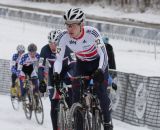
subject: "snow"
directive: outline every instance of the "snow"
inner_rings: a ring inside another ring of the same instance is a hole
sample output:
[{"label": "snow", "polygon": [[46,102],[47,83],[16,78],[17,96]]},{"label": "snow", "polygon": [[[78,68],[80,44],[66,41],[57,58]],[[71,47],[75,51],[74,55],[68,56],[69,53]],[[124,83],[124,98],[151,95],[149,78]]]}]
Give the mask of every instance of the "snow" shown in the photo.
[{"label": "snow", "polygon": [[[44,109],[44,124],[42,125],[38,125],[33,113],[32,118],[31,120],[27,120],[25,117],[25,116],[24,112],[22,108],[22,104],[20,102],[20,109],[17,111],[13,110],[10,99],[10,97],[5,95],[0,95],[0,122],[1,130],[52,130],[50,115],[50,103],[48,98],[42,98]],[[114,126],[114,130],[149,130],[148,128],[144,127],[139,127],[130,125],[117,120],[113,120]]]},{"label": "snow", "polygon": [[[103,3],[99,7],[98,3],[86,5],[77,5],[63,4],[65,3],[59,4],[53,4],[46,2],[33,2],[22,0],[0,0],[0,4],[16,5],[20,6],[31,7],[49,10],[54,10],[65,11],[69,9],[69,8],[76,7],[81,7],[87,15],[88,14],[98,16],[111,18],[118,19],[133,19],[136,21],[138,21],[152,23],[160,24],[160,12],[158,9],[156,10],[151,9],[146,11],[147,12],[142,13],[132,12],[128,13],[124,10],[123,10],[118,7],[111,7],[106,5],[105,7]],[[104,8],[101,7],[104,6]]]}]

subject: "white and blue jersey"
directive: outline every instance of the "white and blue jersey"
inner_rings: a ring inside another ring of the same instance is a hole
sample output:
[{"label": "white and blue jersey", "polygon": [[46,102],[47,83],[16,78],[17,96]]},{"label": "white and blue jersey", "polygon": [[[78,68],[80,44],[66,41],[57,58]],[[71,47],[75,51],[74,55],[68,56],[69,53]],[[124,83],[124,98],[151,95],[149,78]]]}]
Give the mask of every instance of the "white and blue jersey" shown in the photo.
[{"label": "white and blue jersey", "polygon": [[21,57],[18,53],[14,53],[16,54],[13,54],[11,62],[11,71],[13,74],[17,74],[17,69],[19,61]]},{"label": "white and blue jersey", "polygon": [[25,72],[23,71],[27,70],[26,71],[28,70],[22,68],[32,67],[33,69],[31,73],[31,77],[36,76],[37,76],[36,70],[35,70],[38,64],[38,63],[40,56],[38,53],[36,53],[34,58],[31,57],[29,53],[27,53],[23,55],[22,56],[19,62],[18,67],[18,71],[20,71],[20,76],[25,76]]}]

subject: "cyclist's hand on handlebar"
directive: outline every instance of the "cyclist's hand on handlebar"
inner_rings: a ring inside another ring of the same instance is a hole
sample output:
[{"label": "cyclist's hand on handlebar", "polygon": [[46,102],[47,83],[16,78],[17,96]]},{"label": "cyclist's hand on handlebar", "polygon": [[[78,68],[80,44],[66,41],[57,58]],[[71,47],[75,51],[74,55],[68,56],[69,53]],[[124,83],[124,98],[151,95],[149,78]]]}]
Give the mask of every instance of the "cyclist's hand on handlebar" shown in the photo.
[{"label": "cyclist's hand on handlebar", "polygon": [[70,77],[70,79],[71,81],[79,79],[84,79],[88,80],[92,78],[92,76],[78,76],[76,77]]},{"label": "cyclist's hand on handlebar", "polygon": [[93,80],[97,82],[102,83],[104,80],[104,74],[102,69],[97,69],[93,74]]},{"label": "cyclist's hand on handlebar", "polygon": [[43,80],[41,81],[40,82],[39,86],[39,90],[41,93],[45,93],[47,88],[47,86],[44,80]]}]

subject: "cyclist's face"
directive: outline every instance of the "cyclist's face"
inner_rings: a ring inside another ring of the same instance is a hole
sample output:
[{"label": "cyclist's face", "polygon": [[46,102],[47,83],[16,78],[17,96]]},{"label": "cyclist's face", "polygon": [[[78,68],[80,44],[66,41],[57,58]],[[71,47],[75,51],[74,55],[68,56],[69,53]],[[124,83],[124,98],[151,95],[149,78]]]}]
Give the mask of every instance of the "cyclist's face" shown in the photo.
[{"label": "cyclist's face", "polygon": [[50,48],[52,52],[55,52],[56,50],[56,43],[54,41],[53,43],[49,43]]},{"label": "cyclist's face", "polygon": [[35,58],[36,52],[29,52],[29,53],[31,57],[31,58]]},{"label": "cyclist's face", "polygon": [[21,56],[24,52],[25,51],[18,51],[18,54]]},{"label": "cyclist's face", "polygon": [[78,23],[80,24],[74,23],[72,24],[66,24],[66,27],[71,38],[77,38],[81,35],[82,25],[83,24]]}]

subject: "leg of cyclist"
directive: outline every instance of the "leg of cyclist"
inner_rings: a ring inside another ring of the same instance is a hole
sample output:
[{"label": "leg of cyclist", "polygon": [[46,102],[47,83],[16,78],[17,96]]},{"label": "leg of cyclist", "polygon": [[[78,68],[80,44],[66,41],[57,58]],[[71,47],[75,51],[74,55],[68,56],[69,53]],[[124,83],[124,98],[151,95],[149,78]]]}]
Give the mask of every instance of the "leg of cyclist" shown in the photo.
[{"label": "leg of cyclist", "polygon": [[[36,103],[37,108],[39,105],[38,92],[38,79],[36,78],[34,79],[33,77],[32,82],[32,83],[34,86],[33,92]],[[37,77],[36,75],[35,77]]]},{"label": "leg of cyclist", "polygon": [[38,78],[37,74],[35,70],[33,70],[31,74],[32,82],[32,83],[34,86],[33,93],[36,94],[38,93],[38,86],[39,82],[38,84]]},{"label": "leg of cyclist", "polygon": [[19,79],[20,85],[21,97],[23,101],[26,91],[24,87],[25,74],[22,70],[19,75]]},{"label": "leg of cyclist", "polygon": [[38,79],[32,79],[32,84],[36,87],[34,87],[33,91],[34,95],[36,93],[38,93]]},{"label": "leg of cyclist", "polygon": [[14,97],[16,96],[16,91],[15,84],[17,77],[18,76],[14,73],[12,73],[11,79],[12,79],[11,92],[11,96]]},{"label": "leg of cyclist", "polygon": [[53,76],[53,72],[51,71],[49,71],[48,76],[49,74],[48,79],[48,85],[49,89],[48,87],[49,91],[49,97],[51,104],[50,114],[51,118],[52,126],[53,130],[57,130],[57,125],[58,111],[58,104],[59,100],[57,99],[53,99],[54,92],[54,88],[52,87],[54,87]]},{"label": "leg of cyclist", "polygon": [[[57,130],[58,129],[57,125],[58,111],[58,104],[59,100],[55,99],[50,99],[51,103],[51,109],[50,113],[52,124],[53,130]],[[53,89],[52,88],[52,90],[53,90]]]},{"label": "leg of cyclist", "polygon": [[67,87],[68,91],[67,94],[68,92],[68,97],[65,98],[67,99],[65,99],[69,108],[71,107],[72,103],[72,91],[71,84],[72,84],[69,78],[68,74],[66,74],[63,79],[65,80],[63,80]]},{"label": "leg of cyclist", "polygon": [[68,66],[68,62],[66,65],[66,63],[62,65],[65,65],[63,67],[60,75],[63,81],[66,85],[68,90],[68,97],[65,98],[67,99],[65,99],[67,103],[69,108],[71,107],[72,103],[72,90],[71,85],[72,87],[72,81],[71,83],[70,77],[73,76],[74,72],[73,74],[74,70],[75,62],[70,63]]},{"label": "leg of cyclist", "polygon": [[17,78],[17,75],[14,73],[13,72],[11,77],[12,79],[12,86],[10,87],[15,87],[15,82]]},{"label": "leg of cyclist", "polygon": [[[102,112],[104,119],[104,130],[112,130],[113,128],[113,126],[111,124],[111,102],[108,94],[106,94],[107,90],[108,83],[107,82],[107,78],[106,78],[104,82],[101,84],[100,84],[96,81],[95,80],[95,84],[99,84],[96,86],[95,87],[95,91],[97,95],[100,102],[100,104]],[[107,74],[107,72],[105,72],[105,75],[108,75]],[[107,76],[104,76],[106,77],[107,77]]]}]

